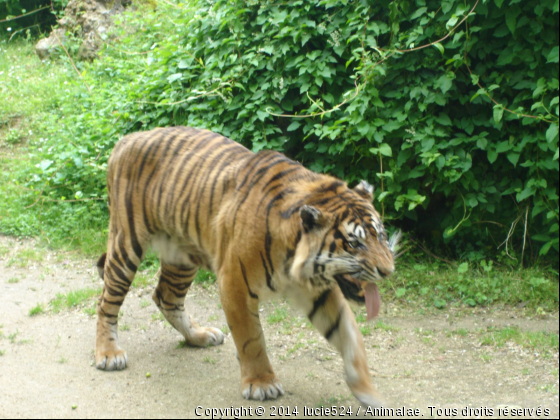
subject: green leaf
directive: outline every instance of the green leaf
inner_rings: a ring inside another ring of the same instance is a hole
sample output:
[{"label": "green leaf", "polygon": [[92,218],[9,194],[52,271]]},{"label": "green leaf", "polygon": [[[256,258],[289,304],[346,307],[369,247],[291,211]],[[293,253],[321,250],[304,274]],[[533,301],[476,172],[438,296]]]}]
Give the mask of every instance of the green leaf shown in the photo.
[{"label": "green leaf", "polygon": [[167,81],[170,83],[171,83],[181,78],[184,75],[181,73],[176,73],[167,77]]},{"label": "green leaf", "polygon": [[488,143],[487,139],[485,138],[479,138],[477,141],[477,147],[478,147],[483,150],[485,150]]},{"label": "green leaf", "polygon": [[540,250],[539,253],[540,256],[543,256],[547,254],[553,244],[553,242],[551,241],[543,245]]},{"label": "green leaf", "polygon": [[438,117],[436,119],[437,122],[443,125],[450,126],[452,126],[452,122],[448,115],[445,113],[440,113]]},{"label": "green leaf", "polygon": [[466,262],[460,264],[457,270],[458,273],[463,274],[467,272],[469,268],[469,264]]},{"label": "green leaf", "polygon": [[497,145],[496,152],[498,153],[502,153],[507,151],[511,149],[512,147],[508,141],[502,141]]},{"label": "green leaf", "polygon": [[517,201],[520,202],[535,194],[536,190],[535,189],[531,187],[527,187],[521,192],[517,194]]},{"label": "green leaf", "polygon": [[434,43],[433,46],[439,50],[442,55],[443,55],[445,50],[442,44],[438,42],[439,43]]},{"label": "green leaf", "polygon": [[266,118],[270,117],[270,114],[264,111],[257,110],[257,116],[260,121],[264,121]]},{"label": "green leaf", "polygon": [[446,302],[444,299],[440,298],[435,298],[434,301],[434,306],[435,304],[436,308],[441,309],[445,308],[446,304]]},{"label": "green leaf", "polygon": [[508,160],[515,166],[516,166],[519,160],[520,154],[518,153],[511,152],[507,154],[507,156]]},{"label": "green leaf", "polygon": [[448,21],[447,20],[446,27],[449,29],[453,28],[455,26],[459,19],[457,16],[453,15],[452,16]]},{"label": "green leaf", "polygon": [[521,10],[517,6],[515,7],[508,7],[506,11],[506,24],[508,28],[513,35],[514,31],[515,33],[517,16],[521,13]]},{"label": "green leaf", "polygon": [[501,8],[502,4],[503,4],[504,0],[494,0],[496,5],[497,5],[498,8]]},{"label": "green leaf", "polygon": [[417,18],[426,13],[427,9],[427,7],[419,7],[410,17],[410,18],[408,19],[413,20]]},{"label": "green leaf", "polygon": [[422,140],[422,151],[425,152],[431,150],[435,143],[435,139],[431,138],[426,138]]},{"label": "green leaf", "polygon": [[301,125],[301,124],[298,120],[294,121],[287,127],[287,131],[294,131],[300,127]]},{"label": "green leaf", "polygon": [[451,88],[453,83],[452,79],[450,79],[446,73],[439,78],[435,81],[434,87],[441,89],[442,92],[445,93]]},{"label": "green leaf", "polygon": [[550,52],[547,57],[547,63],[559,63],[559,46],[554,46]]},{"label": "green leaf", "polygon": [[487,155],[488,161],[492,164],[497,160],[498,154],[496,151],[492,150],[488,150]]},{"label": "green leaf", "polygon": [[493,117],[496,124],[499,124],[503,116],[504,110],[503,106],[501,105],[495,105],[493,109]]},{"label": "green leaf", "polygon": [[559,127],[558,123],[551,123],[546,133],[546,138],[549,143],[553,142],[554,140],[558,135],[559,131]]},{"label": "green leaf", "polygon": [[382,155],[390,157],[392,157],[392,151],[391,147],[387,144],[386,143],[382,143],[379,147],[379,151]]},{"label": "green leaf", "polygon": [[51,160],[44,160],[37,166],[43,171],[44,171],[50,167],[54,162]]}]

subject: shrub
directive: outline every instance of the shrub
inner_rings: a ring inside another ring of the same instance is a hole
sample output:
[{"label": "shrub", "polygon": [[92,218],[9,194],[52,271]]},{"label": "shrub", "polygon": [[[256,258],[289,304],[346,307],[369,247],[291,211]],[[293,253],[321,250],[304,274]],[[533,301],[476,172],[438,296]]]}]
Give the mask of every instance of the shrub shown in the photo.
[{"label": "shrub", "polygon": [[[139,63],[140,70],[131,71],[130,65],[104,62],[102,70],[128,82],[106,94],[107,105],[94,104],[85,94],[81,100],[83,115],[74,130],[82,132],[80,144],[68,152],[55,152],[37,175],[38,182],[73,184],[83,194],[102,194],[104,163],[114,142],[123,133],[160,126],[182,124],[215,130],[255,150],[278,149],[316,171],[330,172],[353,183],[363,177],[376,185],[378,205],[387,219],[436,247],[460,257],[475,259],[509,255],[512,259],[547,257],[558,263],[558,200],[558,1],[461,1],[414,0],[398,2],[337,1],[331,0],[296,1],[283,4],[265,1],[223,1],[193,3],[189,8],[169,8],[167,34],[152,44],[154,33],[143,34],[151,51]],[[55,194],[69,193],[60,187]]]},{"label": "shrub", "polygon": [[46,32],[50,31],[51,26],[56,24],[56,16],[61,13],[69,0],[0,0],[0,38],[10,38],[15,35],[24,33],[24,31],[32,31],[36,34],[42,32]]}]

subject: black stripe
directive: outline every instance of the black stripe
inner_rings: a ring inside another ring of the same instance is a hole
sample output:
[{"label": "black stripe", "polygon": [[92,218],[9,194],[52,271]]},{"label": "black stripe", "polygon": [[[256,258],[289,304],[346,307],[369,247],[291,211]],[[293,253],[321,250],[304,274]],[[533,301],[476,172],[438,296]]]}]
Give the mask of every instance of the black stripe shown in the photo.
[{"label": "black stripe", "polygon": [[322,293],[314,302],[312,311],[309,313],[308,317],[311,322],[313,320],[312,319],[317,311],[323,307],[326,302],[331,291],[331,289],[328,289]]},{"label": "black stripe", "polygon": [[[251,178],[251,183],[247,187],[244,195],[237,206],[235,211],[232,225],[235,230],[236,220],[237,214],[239,210],[249,196],[251,192],[253,187],[259,182],[270,169],[278,164],[286,162],[288,159],[278,153],[275,153],[271,155],[274,157],[280,157],[277,159],[272,161],[269,165],[262,167],[255,172]],[[240,191],[248,177],[246,177],[242,183],[235,190]],[[257,164],[261,164],[264,162],[257,162]]]},{"label": "black stripe", "polygon": [[320,193],[332,192],[336,194],[338,188],[344,186],[344,182],[337,180],[327,185],[321,186],[318,188],[317,192]]},{"label": "black stripe", "polygon": [[[183,282],[178,284],[172,283],[170,279],[163,275],[161,275],[159,279],[159,283],[163,283],[167,284],[172,287],[179,290],[180,291],[184,291],[188,289],[191,285],[193,281],[187,282]],[[168,286],[168,290],[172,291],[173,293],[177,295],[177,293],[170,288]],[[184,296],[187,294],[185,293],[182,295]]]},{"label": "black stripe", "polygon": [[[105,285],[105,289],[107,293],[111,296],[116,297],[123,297],[123,300],[127,292],[126,290],[124,293],[119,292],[119,291],[114,289],[106,284]],[[117,304],[119,303],[115,303],[113,304]],[[122,304],[122,301],[121,302]]]},{"label": "black stripe", "polygon": [[272,282],[271,276],[268,270],[268,268],[264,257],[262,253],[262,251],[260,254],[263,266],[265,270],[265,274],[267,286],[273,291],[275,291],[277,290],[273,287]]},{"label": "black stripe", "polygon": [[137,271],[137,267],[130,259],[128,255],[128,254],[124,248],[121,248],[120,251],[125,261],[125,263],[127,267],[130,271],[134,273]]},{"label": "black stripe", "polygon": [[339,327],[340,322],[342,315],[342,310],[341,310],[338,315],[337,319],[336,319],[334,324],[331,327],[325,334],[325,338],[328,340],[330,340],[330,338],[333,334]]},{"label": "black stripe", "polygon": [[[129,235],[132,247],[139,260],[141,260],[143,252],[142,248],[138,240],[134,223],[134,212],[131,197],[126,197],[126,208],[127,216],[129,224],[130,235]],[[132,195],[131,193],[126,195]]]},{"label": "black stripe", "polygon": [[262,331],[256,338],[248,339],[244,344],[242,350],[243,353],[245,354],[246,347],[250,344],[259,340],[261,340],[260,339],[262,335]]},{"label": "black stripe", "polygon": [[[235,158],[239,154],[248,152],[248,150],[244,148],[239,148],[241,149],[231,151],[230,156],[227,156],[224,161],[219,168],[215,175],[213,179],[212,184],[210,191],[210,195],[209,210],[207,218],[209,220],[213,212],[213,205],[216,183],[217,185],[218,180],[223,173],[223,169],[227,166],[232,164],[231,158],[233,157]],[[226,191],[223,189],[222,194]]]},{"label": "black stripe", "polygon": [[266,221],[265,249],[266,256],[270,267],[271,273],[274,273],[274,266],[272,262],[271,251],[272,241],[272,237],[270,233],[269,222],[270,213],[276,201],[283,199],[285,195],[293,193],[293,191],[291,188],[287,188],[287,189],[279,193],[270,200],[267,206]]},{"label": "black stripe", "polygon": [[252,290],[250,289],[247,277],[245,268],[239,257],[239,262],[241,269],[243,278],[246,284],[249,294],[251,298],[258,299],[258,295],[252,292]]},{"label": "black stripe", "polygon": [[[119,315],[112,315],[105,312],[102,308],[98,307],[99,310],[104,317],[109,318],[115,318]],[[114,325],[114,324],[106,320],[109,324]]]},{"label": "black stripe", "polygon": [[[165,147],[162,155],[158,159],[159,165],[153,165],[152,170],[148,176],[143,189],[143,197],[142,203],[144,222],[149,233],[155,233],[155,228],[151,225],[150,220],[148,216],[148,209],[146,206],[146,198],[151,195],[148,190],[153,177],[157,170],[161,168],[166,168],[168,167],[166,159],[170,149],[174,142],[178,136],[177,134],[173,134],[170,138],[165,139]],[[184,140],[181,139],[176,150],[177,150],[184,145]],[[171,160],[175,155],[173,153]]]},{"label": "black stripe", "polygon": [[171,307],[171,309],[167,309],[163,308],[166,310],[181,310],[180,306],[169,302],[164,299],[163,298],[159,290],[157,288],[156,290],[156,295],[158,299],[158,306],[163,303],[164,304]]},{"label": "black stripe", "polygon": [[299,230],[296,236],[296,238],[294,244],[294,248],[298,248],[297,247],[301,239],[302,235],[302,231],[300,230]]}]

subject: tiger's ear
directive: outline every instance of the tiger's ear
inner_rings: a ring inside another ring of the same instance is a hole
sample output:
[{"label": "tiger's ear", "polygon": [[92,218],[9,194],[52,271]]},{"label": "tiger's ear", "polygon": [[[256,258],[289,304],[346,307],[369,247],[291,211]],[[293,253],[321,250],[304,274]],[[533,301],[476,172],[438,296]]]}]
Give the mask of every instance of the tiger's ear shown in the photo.
[{"label": "tiger's ear", "polygon": [[305,233],[323,226],[325,219],[321,211],[314,207],[306,205],[304,205],[300,208],[299,213]]},{"label": "tiger's ear", "polygon": [[364,198],[369,200],[372,201],[373,199],[374,187],[364,180],[360,180],[362,181],[354,188],[354,191]]}]

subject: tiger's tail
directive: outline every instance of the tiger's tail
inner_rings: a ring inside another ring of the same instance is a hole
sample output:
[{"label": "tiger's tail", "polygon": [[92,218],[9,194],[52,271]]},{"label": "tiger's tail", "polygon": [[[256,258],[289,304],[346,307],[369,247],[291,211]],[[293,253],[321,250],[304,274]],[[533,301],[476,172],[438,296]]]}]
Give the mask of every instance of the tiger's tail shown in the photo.
[{"label": "tiger's tail", "polygon": [[96,264],[96,265],[98,272],[99,275],[102,280],[104,280],[104,267],[107,255],[106,253],[105,253],[101,255],[101,256],[98,260]]}]

